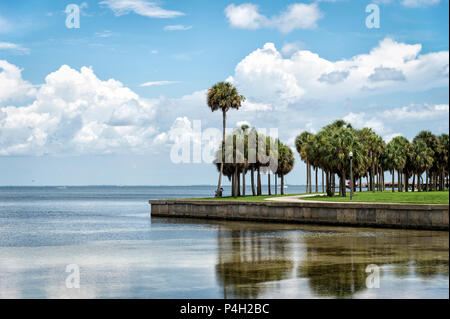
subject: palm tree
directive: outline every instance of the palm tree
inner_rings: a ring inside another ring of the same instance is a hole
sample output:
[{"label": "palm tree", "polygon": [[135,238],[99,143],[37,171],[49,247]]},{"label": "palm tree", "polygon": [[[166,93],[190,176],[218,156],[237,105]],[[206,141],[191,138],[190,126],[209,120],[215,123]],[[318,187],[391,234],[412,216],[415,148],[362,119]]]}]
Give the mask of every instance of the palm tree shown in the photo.
[{"label": "palm tree", "polygon": [[280,175],[281,181],[281,193],[283,196],[284,192],[284,176],[286,175],[293,169],[295,161],[294,156],[292,151],[289,147],[278,141],[278,164],[276,174]]},{"label": "palm tree", "polygon": [[396,165],[395,160],[396,154],[395,145],[392,143],[388,143],[382,155],[383,167],[390,171],[392,178],[392,192],[395,192],[395,173]]},{"label": "palm tree", "polygon": [[306,166],[306,188],[307,192],[311,192],[311,174],[310,163],[308,159],[308,154],[311,149],[313,137],[314,135],[311,133],[306,131],[297,136],[295,141],[296,149],[299,154],[302,161],[305,162]]},{"label": "palm tree", "polygon": [[[420,141],[420,140],[426,143],[428,147],[433,153],[433,157],[437,156],[438,150],[439,140],[437,136],[435,136],[432,132],[428,131],[422,131],[413,139],[413,143],[416,142]],[[433,171],[434,164],[433,167],[426,170],[426,177],[425,186],[427,191],[430,190],[429,186],[433,184],[433,177],[434,169]]]},{"label": "palm tree", "polygon": [[403,175],[405,167],[407,163],[407,158],[410,147],[410,143],[405,137],[401,136],[396,136],[398,137],[393,138],[390,143],[392,148],[393,156],[393,167],[397,170],[398,176],[398,191],[401,192],[403,191]]},{"label": "palm tree", "polygon": [[440,183],[440,191],[444,191],[446,182],[446,176],[448,175],[449,147],[449,135],[447,134],[443,134],[439,136],[440,146],[441,150],[440,151],[440,155],[438,161],[439,174],[440,178],[439,177]]},{"label": "palm tree", "polygon": [[[412,158],[411,160],[413,164],[414,172],[417,176],[418,191],[422,191],[421,185],[422,185],[421,181],[421,177],[425,171],[429,170],[433,165],[433,153],[432,151],[423,140],[417,140],[413,144],[411,154]],[[415,186],[413,182],[413,191]]]},{"label": "palm tree", "polygon": [[364,155],[368,161],[369,167],[368,174],[370,179],[368,187],[370,191],[375,191],[376,184],[379,191],[380,189],[380,183],[375,183],[375,176],[378,175],[377,173],[381,164],[380,157],[386,145],[385,144],[381,137],[378,136],[372,129],[368,128],[364,128],[358,131],[358,135],[364,149]]},{"label": "palm tree", "polygon": [[[239,94],[237,89],[229,82],[218,82],[208,90],[207,97],[207,103],[210,108],[213,112],[218,110],[222,110],[223,120],[223,128],[222,149],[222,153],[224,153],[226,133],[226,114],[228,110],[233,109],[238,109],[241,107],[241,103],[245,101],[245,97]],[[223,159],[220,164],[219,178],[216,196],[218,196],[221,187],[221,183],[223,171]]]}]

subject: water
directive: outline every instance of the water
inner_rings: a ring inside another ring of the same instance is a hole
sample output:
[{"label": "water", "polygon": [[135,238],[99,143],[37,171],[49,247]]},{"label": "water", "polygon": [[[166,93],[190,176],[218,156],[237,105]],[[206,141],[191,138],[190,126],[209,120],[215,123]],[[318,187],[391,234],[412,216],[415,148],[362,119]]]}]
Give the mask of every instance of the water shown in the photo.
[{"label": "water", "polygon": [[[293,225],[155,218],[150,219],[148,199],[163,198],[204,197],[213,194],[214,186],[195,187],[86,187],[0,188],[0,298],[295,298],[449,298],[449,234],[444,232]],[[368,289],[366,267],[371,264],[378,265],[380,273],[380,289]],[[66,278],[72,274],[65,267],[72,264],[78,265],[80,272],[80,289],[66,288]],[[292,193],[305,192],[303,187],[289,186],[288,191]]]}]

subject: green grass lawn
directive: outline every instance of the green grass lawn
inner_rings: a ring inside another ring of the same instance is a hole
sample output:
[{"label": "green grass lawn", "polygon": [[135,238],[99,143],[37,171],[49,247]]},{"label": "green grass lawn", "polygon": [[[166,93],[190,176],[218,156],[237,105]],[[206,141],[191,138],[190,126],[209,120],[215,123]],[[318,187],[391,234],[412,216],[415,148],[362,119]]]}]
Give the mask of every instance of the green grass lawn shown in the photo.
[{"label": "green grass lawn", "polygon": [[306,195],[304,194],[287,194],[283,195],[272,195],[252,196],[239,197],[235,198],[231,197],[213,198],[215,197],[207,198],[192,198],[187,200],[215,200],[215,201],[219,200],[226,201],[250,201],[254,202],[263,201],[268,198],[273,198],[287,196],[291,196]]},{"label": "green grass lawn", "polygon": [[[389,203],[399,203],[422,204],[449,204],[449,191],[439,192],[403,192],[401,193],[397,192],[393,193],[389,190],[384,192],[354,192],[353,202],[366,202]],[[201,200],[224,201],[237,201],[258,202],[262,202],[269,198],[289,196],[307,195],[305,194],[287,194],[283,195],[276,195],[249,196],[233,198],[234,197],[210,198],[201,198],[179,199],[182,200]],[[348,191],[346,197],[333,196],[335,197],[318,196],[306,198],[303,200],[312,200],[338,202],[350,202],[350,194]]]},{"label": "green grass lawn", "polygon": [[[449,191],[437,192],[397,192],[393,193],[389,190],[384,192],[358,192],[354,193],[353,202],[366,202],[389,203],[400,203],[423,204],[449,204]],[[350,193],[347,191],[347,197],[341,197],[337,196],[331,197],[317,197],[305,198],[305,200],[331,201],[336,202],[350,202]]]}]

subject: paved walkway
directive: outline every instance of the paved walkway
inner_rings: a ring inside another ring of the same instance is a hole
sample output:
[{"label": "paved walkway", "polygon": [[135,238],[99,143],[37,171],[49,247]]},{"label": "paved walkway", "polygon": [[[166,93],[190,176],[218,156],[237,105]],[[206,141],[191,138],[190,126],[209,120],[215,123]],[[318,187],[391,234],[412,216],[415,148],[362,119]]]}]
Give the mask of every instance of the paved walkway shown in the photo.
[{"label": "paved walkway", "polygon": [[[321,196],[326,196],[326,194],[306,194],[308,195],[303,195],[287,196],[271,198],[264,199],[270,201],[289,202],[306,202],[306,201],[301,199],[304,198],[314,197]],[[309,202],[318,202],[320,201],[307,200],[308,203]],[[322,201],[319,202],[323,203]]]}]

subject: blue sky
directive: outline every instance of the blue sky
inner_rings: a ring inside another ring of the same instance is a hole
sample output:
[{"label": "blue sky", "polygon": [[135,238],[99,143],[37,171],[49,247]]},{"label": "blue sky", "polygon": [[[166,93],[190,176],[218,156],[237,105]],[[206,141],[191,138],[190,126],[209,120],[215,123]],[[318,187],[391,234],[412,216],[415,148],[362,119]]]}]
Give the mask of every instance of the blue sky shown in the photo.
[{"label": "blue sky", "polygon": [[[217,81],[228,79],[248,98],[242,110],[229,113],[228,127],[232,128],[244,121],[261,128],[278,128],[280,137],[292,145],[294,136],[304,130],[314,131],[337,118],[344,118],[356,126],[371,126],[387,140],[399,134],[411,138],[421,129],[429,129],[438,134],[448,131],[448,57],[449,5],[447,0],[311,1],[163,1],[157,3],[145,0],[65,1],[1,1],[0,6],[0,153],[1,185],[93,185],[106,184],[139,185],[215,184],[216,170],[209,164],[173,164],[170,157],[170,149],[176,141],[175,130],[190,134],[193,120],[202,120],[202,128],[221,127],[220,114],[210,113],[205,104],[205,90]],[[76,3],[81,9],[80,28],[67,29],[65,7]],[[366,28],[366,5],[376,3],[380,9],[380,28]],[[304,184],[304,168],[297,157],[297,165],[287,183]]]}]

